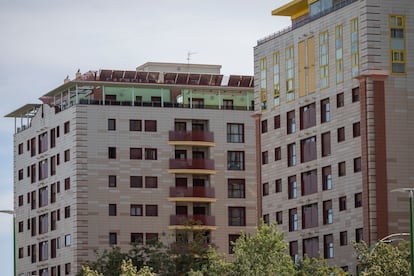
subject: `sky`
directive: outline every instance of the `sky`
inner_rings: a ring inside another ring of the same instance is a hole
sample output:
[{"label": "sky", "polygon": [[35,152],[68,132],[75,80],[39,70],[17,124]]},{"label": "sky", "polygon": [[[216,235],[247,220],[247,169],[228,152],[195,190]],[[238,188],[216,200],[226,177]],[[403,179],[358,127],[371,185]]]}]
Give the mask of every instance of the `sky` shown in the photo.
[{"label": "sky", "polygon": [[[190,63],[222,65],[222,74],[253,75],[253,49],[258,40],[290,26],[290,18],[270,16],[272,10],[290,1],[288,0],[204,0],[153,0],[149,1],[129,0],[0,0],[0,95],[2,99],[0,105],[0,210],[13,209],[13,145],[14,119],[3,116],[28,103],[40,103],[38,98],[61,84],[66,76],[73,79],[77,70],[84,72],[89,70],[110,69],[135,70],[136,67],[147,62],[172,62],[187,63],[187,53],[192,52]],[[0,212],[0,266],[2,275],[13,275],[13,235],[12,216]]]}]

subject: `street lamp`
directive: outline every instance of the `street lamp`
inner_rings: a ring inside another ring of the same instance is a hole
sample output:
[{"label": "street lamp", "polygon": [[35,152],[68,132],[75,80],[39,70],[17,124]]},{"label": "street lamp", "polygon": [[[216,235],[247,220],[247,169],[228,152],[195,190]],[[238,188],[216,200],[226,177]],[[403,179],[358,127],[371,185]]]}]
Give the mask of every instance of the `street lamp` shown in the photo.
[{"label": "street lamp", "polygon": [[398,192],[409,193],[409,205],[410,211],[409,209],[410,221],[410,250],[411,270],[411,275],[414,275],[414,238],[413,219],[413,198],[414,188],[401,188],[399,189],[395,189],[390,191],[393,192]]},{"label": "street lamp", "polygon": [[4,213],[8,214],[13,215],[13,257],[14,271],[13,275],[16,276],[16,234],[15,227],[16,229],[15,222],[15,212],[12,210],[0,210],[0,213]]}]

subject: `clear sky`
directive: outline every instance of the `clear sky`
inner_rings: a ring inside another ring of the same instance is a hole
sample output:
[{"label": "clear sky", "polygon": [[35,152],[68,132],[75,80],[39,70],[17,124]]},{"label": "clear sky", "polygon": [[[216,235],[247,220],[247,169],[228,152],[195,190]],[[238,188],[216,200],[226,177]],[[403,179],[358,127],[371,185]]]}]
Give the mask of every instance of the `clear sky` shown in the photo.
[{"label": "clear sky", "polygon": [[[110,1],[106,0],[0,0],[0,95],[2,99],[0,105],[0,209],[13,209],[13,142],[14,120],[3,116],[28,103],[39,103],[39,97],[61,84],[67,75],[73,80],[76,70],[123,69],[134,70],[137,66],[149,61],[158,62],[187,62],[187,52],[193,52],[190,63],[220,64],[224,75],[237,74],[253,75],[253,48],[259,39],[290,26],[290,18],[270,16],[272,10],[290,1],[288,0],[204,0],[153,0],[149,1],[129,0]],[[12,216],[0,213],[0,275],[13,275]]]}]

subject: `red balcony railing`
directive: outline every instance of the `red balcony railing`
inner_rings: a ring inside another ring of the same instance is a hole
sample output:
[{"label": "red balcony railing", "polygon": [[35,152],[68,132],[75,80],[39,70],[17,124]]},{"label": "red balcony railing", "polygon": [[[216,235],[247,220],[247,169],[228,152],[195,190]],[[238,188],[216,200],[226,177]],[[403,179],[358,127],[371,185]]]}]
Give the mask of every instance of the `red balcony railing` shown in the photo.
[{"label": "red balcony railing", "polygon": [[215,226],[215,218],[214,216],[202,215],[171,215],[170,218],[170,225],[196,225],[211,226]]},{"label": "red balcony railing", "polygon": [[170,169],[197,169],[214,170],[214,160],[210,159],[170,159],[169,166]]},{"label": "red balcony railing", "polygon": [[209,131],[169,131],[169,141],[195,141],[210,142],[214,142],[214,133]]},{"label": "red balcony railing", "polygon": [[170,197],[190,197],[209,198],[213,198],[215,197],[214,188],[210,187],[170,187]]}]

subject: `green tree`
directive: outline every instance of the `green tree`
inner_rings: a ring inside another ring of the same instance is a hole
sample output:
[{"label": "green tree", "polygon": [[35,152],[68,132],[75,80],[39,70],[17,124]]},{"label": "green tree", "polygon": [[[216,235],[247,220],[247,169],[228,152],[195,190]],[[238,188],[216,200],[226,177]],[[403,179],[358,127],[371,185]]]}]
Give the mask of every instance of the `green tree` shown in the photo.
[{"label": "green tree", "polygon": [[289,275],[294,273],[294,264],[291,258],[287,252],[288,246],[284,239],[284,234],[279,232],[277,224],[275,223],[269,226],[262,221],[260,225],[256,230],[256,236],[251,236],[244,233],[241,236],[234,244],[234,259],[232,273],[231,275],[253,275],[257,276],[266,275]]},{"label": "green tree", "polygon": [[400,242],[395,246],[390,243],[381,242],[377,242],[374,246],[370,247],[363,241],[362,242],[353,244],[357,257],[358,265],[361,275],[370,276],[368,275],[377,276],[393,276],[410,275],[410,257],[409,242]]},{"label": "green tree", "polygon": [[331,275],[332,272],[335,276],[349,275],[340,268],[335,266],[329,266],[325,259],[321,258],[323,257],[317,258],[309,258],[306,254],[305,257],[299,263],[296,267],[297,271],[297,276],[322,276]]},{"label": "green tree", "polygon": [[94,270],[93,270],[88,266],[82,266],[81,270],[81,274],[85,276],[102,276],[104,275],[100,273]]},{"label": "green tree", "polygon": [[137,276],[137,269],[132,263],[131,259],[127,260],[123,260],[122,263],[121,268],[121,272],[120,276]]}]

